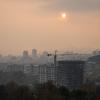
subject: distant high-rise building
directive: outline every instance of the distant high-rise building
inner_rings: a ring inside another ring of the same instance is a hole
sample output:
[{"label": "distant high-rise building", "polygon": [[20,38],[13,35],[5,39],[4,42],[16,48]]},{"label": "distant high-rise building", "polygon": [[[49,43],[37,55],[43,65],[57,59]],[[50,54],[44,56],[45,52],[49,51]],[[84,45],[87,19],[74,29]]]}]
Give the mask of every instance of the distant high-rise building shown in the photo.
[{"label": "distant high-rise building", "polygon": [[32,58],[37,58],[37,50],[36,49],[32,49]]},{"label": "distant high-rise building", "polygon": [[95,50],[97,51],[93,51],[93,55],[100,55],[100,50]]},{"label": "distant high-rise building", "polygon": [[26,51],[23,51],[23,56],[24,58],[29,57],[28,51],[24,50]]},{"label": "distant high-rise building", "polygon": [[43,56],[47,56],[48,54],[47,50],[46,52],[45,50],[43,53]]},{"label": "distant high-rise building", "polygon": [[28,53],[28,51],[23,51],[23,55],[21,59],[20,60],[21,64],[27,65],[32,64],[34,63],[32,59]]},{"label": "distant high-rise building", "polygon": [[76,89],[80,88],[81,84],[82,86],[83,80],[83,73],[84,61],[60,61],[58,62],[57,71],[57,84],[61,86],[64,86],[70,89]]},{"label": "distant high-rise building", "polygon": [[37,64],[38,60],[38,56],[37,51],[36,49],[32,49],[32,57],[34,64]]},{"label": "distant high-rise building", "polygon": [[[88,59],[85,65],[84,74],[84,81],[87,82],[87,80],[90,81],[95,81],[100,80],[100,54],[98,53],[96,53],[96,54],[88,58]],[[97,56],[97,54],[98,54],[98,55]]]},{"label": "distant high-rise building", "polygon": [[40,56],[39,61],[40,64],[47,64],[48,62],[48,52],[44,51],[42,55]]},{"label": "distant high-rise building", "polygon": [[2,54],[0,54],[0,58],[2,58]]}]

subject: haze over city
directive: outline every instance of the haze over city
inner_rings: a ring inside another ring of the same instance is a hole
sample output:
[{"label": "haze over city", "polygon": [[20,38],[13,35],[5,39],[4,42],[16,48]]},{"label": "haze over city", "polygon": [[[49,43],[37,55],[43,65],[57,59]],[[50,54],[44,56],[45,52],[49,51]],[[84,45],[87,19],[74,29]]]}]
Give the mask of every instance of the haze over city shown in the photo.
[{"label": "haze over city", "polygon": [[0,0],[0,100],[100,100],[100,0]]},{"label": "haze over city", "polygon": [[35,48],[41,51],[48,50],[54,50],[56,49],[61,50],[74,49],[79,50],[83,50],[100,49],[100,0],[74,0],[76,1],[70,0],[0,0],[0,53],[5,54],[19,54],[21,51],[26,50],[30,50],[33,48]]}]

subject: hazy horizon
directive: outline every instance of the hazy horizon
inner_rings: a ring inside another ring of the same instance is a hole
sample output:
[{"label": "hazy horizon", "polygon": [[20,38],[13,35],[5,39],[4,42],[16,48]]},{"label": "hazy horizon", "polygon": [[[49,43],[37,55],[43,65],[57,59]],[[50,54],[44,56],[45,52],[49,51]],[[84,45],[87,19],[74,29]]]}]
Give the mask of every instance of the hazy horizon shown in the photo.
[{"label": "hazy horizon", "polygon": [[52,51],[57,49],[58,50],[81,50],[86,51],[96,49],[100,49],[100,0],[74,0],[76,1],[70,0],[0,0],[0,53],[3,54],[18,54],[22,53],[23,50],[27,50],[29,51],[34,48],[35,48],[40,51],[39,52],[47,50],[51,50]]}]

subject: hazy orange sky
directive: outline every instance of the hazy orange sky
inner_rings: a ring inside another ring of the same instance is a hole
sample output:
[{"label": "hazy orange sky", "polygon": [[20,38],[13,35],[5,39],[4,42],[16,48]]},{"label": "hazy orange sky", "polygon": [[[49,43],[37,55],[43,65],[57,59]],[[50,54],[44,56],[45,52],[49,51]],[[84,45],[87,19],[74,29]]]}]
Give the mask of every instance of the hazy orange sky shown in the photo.
[{"label": "hazy orange sky", "polygon": [[[81,50],[86,49],[86,50],[91,49],[100,49],[100,0],[0,0],[0,53],[5,54],[17,54],[21,52],[25,49],[26,50],[30,50],[34,48],[38,49],[39,51],[48,50],[52,50],[59,49],[57,50],[77,49]],[[60,20],[57,18],[61,17],[59,13],[65,12],[67,15],[66,20]]]}]

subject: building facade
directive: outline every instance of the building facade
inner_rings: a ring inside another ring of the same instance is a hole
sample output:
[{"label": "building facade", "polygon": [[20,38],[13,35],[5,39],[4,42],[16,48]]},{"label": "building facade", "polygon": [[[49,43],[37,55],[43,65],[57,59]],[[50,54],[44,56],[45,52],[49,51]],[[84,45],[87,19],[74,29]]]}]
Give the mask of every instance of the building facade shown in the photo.
[{"label": "building facade", "polygon": [[80,88],[81,84],[82,86],[83,80],[83,73],[84,61],[60,61],[58,62],[57,71],[57,84],[61,86],[64,86],[70,89],[76,89]]},{"label": "building facade", "polygon": [[56,81],[56,70],[54,64],[43,64],[45,65],[40,65],[39,68],[39,83],[46,83],[44,82],[52,81],[54,84]]}]

